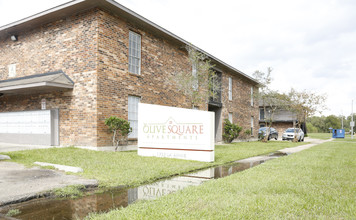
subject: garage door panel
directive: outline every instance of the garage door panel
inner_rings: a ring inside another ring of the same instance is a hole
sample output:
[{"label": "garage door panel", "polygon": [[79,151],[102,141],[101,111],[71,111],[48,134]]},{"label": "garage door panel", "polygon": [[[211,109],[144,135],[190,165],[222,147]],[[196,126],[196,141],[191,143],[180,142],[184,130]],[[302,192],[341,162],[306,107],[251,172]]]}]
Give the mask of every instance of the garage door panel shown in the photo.
[{"label": "garage door panel", "polygon": [[10,112],[0,113],[0,142],[8,143],[21,144],[44,145],[59,145],[59,127],[58,108],[53,110],[24,111],[22,112]]},{"label": "garage door panel", "polygon": [[46,134],[12,134],[14,133],[8,134],[10,133],[4,134],[0,133],[0,142],[7,143],[16,144],[20,144],[39,145],[52,145],[51,142],[51,136],[50,134],[44,135]]}]

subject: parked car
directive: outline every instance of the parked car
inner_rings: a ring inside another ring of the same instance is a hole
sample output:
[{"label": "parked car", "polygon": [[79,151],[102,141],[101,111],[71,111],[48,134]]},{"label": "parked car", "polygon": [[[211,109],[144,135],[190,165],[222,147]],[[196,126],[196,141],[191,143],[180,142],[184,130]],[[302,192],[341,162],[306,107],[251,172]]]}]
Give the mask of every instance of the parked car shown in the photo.
[{"label": "parked car", "polygon": [[286,129],[282,136],[282,140],[293,140],[295,136],[296,135],[298,142],[303,141],[304,141],[304,133],[302,129],[296,128],[289,128],[287,129]]},{"label": "parked car", "polygon": [[[270,130],[269,134],[268,139],[269,140],[273,138],[276,140],[278,139],[278,131],[274,128],[271,127]],[[264,138],[266,135],[268,127],[264,127],[260,128],[258,133],[258,137],[260,140]]]}]

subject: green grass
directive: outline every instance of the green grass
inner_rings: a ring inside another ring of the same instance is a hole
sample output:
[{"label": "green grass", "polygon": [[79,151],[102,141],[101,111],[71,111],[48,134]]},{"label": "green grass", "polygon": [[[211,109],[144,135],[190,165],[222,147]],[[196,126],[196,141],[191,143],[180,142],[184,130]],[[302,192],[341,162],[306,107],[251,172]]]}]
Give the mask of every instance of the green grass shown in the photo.
[{"label": "green grass", "polygon": [[210,163],[173,159],[150,157],[141,157],[137,155],[137,151],[125,152],[102,152],[79,149],[73,147],[65,148],[60,148],[42,149],[26,151],[11,152],[5,153],[12,158],[12,161],[22,163],[28,166],[32,166],[35,161],[74,166],[83,168],[84,172],[80,175],[87,178],[95,178],[99,181],[100,186],[107,187],[123,185],[128,186],[136,186],[144,183],[151,182],[160,178],[183,173],[202,168],[208,167],[258,155],[266,154],[284,148],[300,145],[300,143],[282,142],[273,141],[268,143],[254,142],[237,143],[228,145],[216,146],[215,155],[215,163]]},{"label": "green grass", "polygon": [[85,188],[85,186],[81,185],[72,185],[68,186],[61,188],[54,189],[53,192],[58,198],[75,198],[83,196],[83,191]]},{"label": "green grass", "polygon": [[254,168],[220,179],[207,182],[197,187],[189,187],[176,193],[165,196],[153,201],[142,201],[123,209],[114,210],[106,214],[93,215],[88,218],[93,220],[106,219],[356,219],[356,147],[353,143],[329,142],[289,156],[272,160]]},{"label": "green grass", "polygon": [[5,216],[8,217],[16,216],[17,215],[21,214],[21,211],[18,209],[10,209]]},{"label": "green grass", "polygon": [[[330,133],[308,133],[308,137],[315,139],[319,139],[326,140],[332,138],[332,134]],[[355,142],[356,142],[356,136],[355,134],[353,139],[351,139],[351,135],[347,134],[346,133],[345,138],[336,138],[333,140],[338,141]]]},{"label": "green grass", "polygon": [[332,138],[332,134],[330,133],[308,133],[308,137],[315,139],[319,139],[326,140]]},{"label": "green grass", "polygon": [[353,139],[351,139],[351,135],[347,134],[349,135],[345,135],[345,138],[338,138],[334,139],[335,141],[350,142],[356,142],[356,135],[353,136]]}]

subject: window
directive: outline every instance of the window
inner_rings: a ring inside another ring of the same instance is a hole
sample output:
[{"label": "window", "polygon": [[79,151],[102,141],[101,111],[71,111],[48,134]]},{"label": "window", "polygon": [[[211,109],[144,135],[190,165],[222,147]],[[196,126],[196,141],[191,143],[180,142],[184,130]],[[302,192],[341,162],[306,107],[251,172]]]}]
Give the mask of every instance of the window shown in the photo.
[{"label": "window", "polygon": [[228,120],[232,123],[233,123],[232,119],[233,115],[233,113],[229,113],[228,116]]},{"label": "window", "polygon": [[197,65],[198,64],[194,63],[192,65],[192,75],[194,79],[193,78],[193,83],[192,87],[194,91],[197,91],[199,86],[198,83],[197,69]]},{"label": "window", "polygon": [[251,117],[251,136],[253,136],[254,120],[254,118],[252,115]]},{"label": "window", "polygon": [[131,31],[129,33],[129,72],[136,74],[140,74],[141,58],[141,36],[138,34]]},{"label": "window", "polygon": [[131,138],[137,138],[138,136],[138,104],[140,101],[140,97],[134,96],[129,96],[128,99],[128,120],[130,123],[130,127],[132,128],[132,132],[130,133],[128,137]]},{"label": "window", "polygon": [[264,120],[265,118],[264,113],[264,109],[262,108],[260,108],[260,120]]},{"label": "window", "polygon": [[229,77],[229,81],[228,94],[229,100],[232,100],[232,79],[233,78]]},{"label": "window", "polygon": [[222,73],[214,70],[215,74],[216,74],[215,77],[213,77],[210,79],[214,81],[210,84],[212,84],[210,88],[211,92],[216,95],[209,98],[209,102],[221,103],[221,83]]},{"label": "window", "polygon": [[251,106],[255,105],[254,104],[254,100],[253,98],[254,94],[253,91],[253,87],[251,87]]}]

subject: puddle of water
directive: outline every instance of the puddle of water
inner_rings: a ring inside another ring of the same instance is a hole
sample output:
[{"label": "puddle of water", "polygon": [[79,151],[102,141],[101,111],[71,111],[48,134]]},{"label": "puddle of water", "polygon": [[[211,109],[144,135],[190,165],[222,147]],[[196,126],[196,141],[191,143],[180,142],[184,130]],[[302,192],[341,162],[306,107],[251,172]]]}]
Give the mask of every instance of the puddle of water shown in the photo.
[{"label": "puddle of water", "polygon": [[287,155],[282,153],[275,153],[256,160],[252,160],[242,163],[237,162],[229,165],[224,165],[217,167],[202,170],[198,172],[186,174],[184,175],[156,182],[151,184],[140,186],[136,188],[112,189],[100,194],[92,194],[76,199],[68,199],[64,200],[44,198],[32,200],[17,204],[8,205],[4,207],[0,208],[0,213],[6,214],[11,209],[19,209],[21,213],[13,217],[20,219],[41,219],[45,220],[68,219],[82,219],[90,213],[95,212],[102,212],[121,207],[126,207],[132,203],[139,200],[151,200],[172,193],[190,186],[197,186],[212,179],[222,178],[258,165],[265,162],[265,161]]}]

